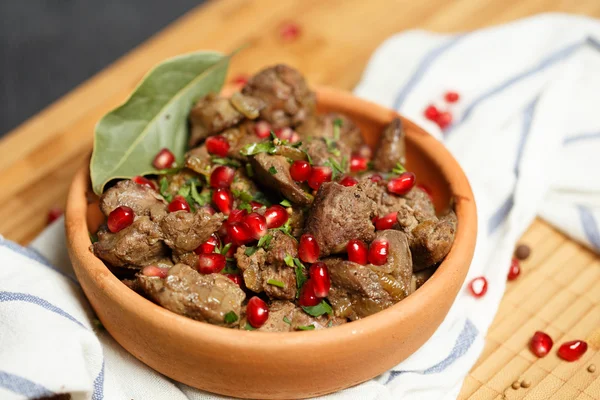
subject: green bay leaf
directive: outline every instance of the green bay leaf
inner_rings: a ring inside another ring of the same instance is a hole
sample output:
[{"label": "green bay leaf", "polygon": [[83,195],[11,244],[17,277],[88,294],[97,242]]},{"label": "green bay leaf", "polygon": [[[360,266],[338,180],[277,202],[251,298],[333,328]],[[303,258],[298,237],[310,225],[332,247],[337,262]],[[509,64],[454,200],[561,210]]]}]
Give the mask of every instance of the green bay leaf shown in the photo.
[{"label": "green bay leaf", "polygon": [[218,93],[223,85],[227,71],[230,56],[215,52],[197,52],[179,56],[165,61],[153,68],[143,79],[125,103],[107,114],[96,124],[93,153],[90,164],[90,171],[94,193],[101,194],[107,182],[114,179],[158,173],[151,163],[160,149],[167,148],[175,155],[178,165],[182,164],[188,136],[188,115],[195,101],[210,93]]}]

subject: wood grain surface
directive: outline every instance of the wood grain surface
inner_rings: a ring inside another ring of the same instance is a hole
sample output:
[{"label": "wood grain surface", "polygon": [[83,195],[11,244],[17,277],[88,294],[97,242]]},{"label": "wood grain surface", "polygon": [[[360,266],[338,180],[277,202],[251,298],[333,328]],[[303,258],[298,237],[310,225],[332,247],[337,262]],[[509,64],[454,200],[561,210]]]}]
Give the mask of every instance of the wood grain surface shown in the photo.
[{"label": "wood grain surface", "polygon": [[[279,62],[287,63],[301,70],[312,84],[323,84],[350,90],[357,82],[373,50],[387,37],[403,30],[417,28],[443,32],[465,31],[502,23],[543,12],[568,12],[600,17],[600,0],[528,0],[513,1],[497,0],[410,1],[406,0],[263,0],[259,1],[224,0],[211,2],[194,10],[20,126],[0,141],[0,234],[25,245],[45,227],[48,208],[55,206],[63,207],[70,180],[91,149],[94,125],[102,115],[123,101],[150,67],[165,58],[200,49],[210,49],[229,52],[243,45],[249,46],[236,57],[230,70],[230,76],[254,73],[263,66]],[[591,348],[581,361],[574,363],[561,362],[554,354],[538,361],[526,349],[527,340],[536,329],[546,329],[556,340],[588,337],[600,346],[600,260],[591,253],[568,239],[541,221],[536,221],[522,239],[533,247],[532,257],[524,264],[524,273],[518,280],[509,284],[498,314],[487,337],[484,353],[465,382],[460,398],[485,399],[576,399],[600,399],[600,355],[597,348]],[[279,34],[280,25],[288,21],[298,23],[303,32],[296,41],[283,42]],[[511,389],[511,382],[525,378],[531,382],[530,388]],[[596,363],[597,371],[591,374],[586,369],[590,363]]]}]

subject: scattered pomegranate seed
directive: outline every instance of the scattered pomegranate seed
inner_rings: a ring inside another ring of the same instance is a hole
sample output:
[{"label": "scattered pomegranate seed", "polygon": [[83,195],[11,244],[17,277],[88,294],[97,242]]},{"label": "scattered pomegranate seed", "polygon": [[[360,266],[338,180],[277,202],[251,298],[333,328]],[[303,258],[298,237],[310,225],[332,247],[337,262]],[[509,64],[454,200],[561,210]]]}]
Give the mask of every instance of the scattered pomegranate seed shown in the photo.
[{"label": "scattered pomegranate seed", "polygon": [[315,295],[320,298],[324,298],[328,296],[331,285],[331,283],[327,267],[325,263],[321,262],[316,263],[312,264],[309,270],[310,278],[313,283],[314,291]]},{"label": "scattered pomegranate seed", "polygon": [[362,241],[357,239],[353,239],[348,242],[347,246],[348,260],[357,263],[361,265],[366,265],[368,261],[368,248],[366,244]]},{"label": "scattered pomegranate seed", "polygon": [[158,152],[153,161],[153,165],[155,168],[160,170],[170,168],[172,167],[175,161],[175,157],[173,153],[167,148],[163,148]]},{"label": "scattered pomegranate seed", "polygon": [[264,204],[261,203],[256,201],[251,201],[250,203],[251,209],[252,211],[256,211],[264,207]]},{"label": "scattered pomegranate seed", "polygon": [[321,299],[315,294],[315,289],[314,284],[312,279],[308,279],[304,284],[301,289],[300,294],[298,299],[299,305],[307,307],[314,306],[320,303]]},{"label": "scattered pomegranate seed", "polygon": [[444,111],[439,114],[435,121],[439,127],[443,130],[447,128],[452,122],[453,118],[451,113],[447,111]]},{"label": "scattered pomegranate seed", "polygon": [[260,138],[265,139],[263,138],[268,138],[272,129],[271,125],[266,121],[260,120],[262,121],[257,121],[254,125],[254,131],[256,135]]},{"label": "scattered pomegranate seed", "polygon": [[63,211],[61,208],[57,207],[53,207],[48,211],[47,218],[47,224],[49,224],[53,222],[59,218],[63,215]]},{"label": "scattered pomegranate seed", "polygon": [[376,182],[381,182],[383,179],[383,177],[379,174],[372,174],[369,179],[373,182],[378,183]]},{"label": "scattered pomegranate seed", "polygon": [[397,177],[389,180],[387,187],[389,192],[399,195],[404,195],[408,193],[412,189],[415,184],[416,177],[414,173],[410,172],[404,172]]},{"label": "scattered pomegranate seed", "polygon": [[131,179],[131,180],[136,183],[140,185],[145,186],[151,189],[156,190],[158,189],[156,184],[152,181],[142,176],[136,176]]},{"label": "scattered pomegranate seed", "polygon": [[253,238],[257,240],[264,236],[267,232],[267,222],[265,217],[255,212],[253,212],[244,218],[244,222],[248,227],[250,233]]},{"label": "scattered pomegranate seed", "polygon": [[239,286],[243,285],[242,284],[242,277],[238,274],[225,274],[226,278],[227,277]]},{"label": "scattered pomegranate seed", "polygon": [[416,186],[420,189],[427,194],[431,202],[433,202],[433,198],[432,193],[430,188],[422,184],[417,184]]},{"label": "scattered pomegranate seed", "polygon": [[212,172],[210,176],[210,183],[211,187],[216,188],[228,188],[233,181],[235,170],[230,167],[221,165],[215,168]]},{"label": "scattered pomegranate seed", "polygon": [[540,358],[544,357],[549,353],[553,346],[553,341],[549,335],[545,333],[540,331],[536,331],[532,337],[529,344],[530,349],[534,355]]},{"label": "scattered pomegranate seed", "polygon": [[245,222],[236,222],[232,223],[227,223],[227,234],[231,239],[233,243],[239,245],[247,243],[251,241],[253,237],[248,226]]},{"label": "scattered pomegranate seed", "polygon": [[299,25],[293,22],[285,22],[287,23],[283,23],[280,27],[280,37],[285,41],[292,41],[296,39],[300,34],[301,33],[301,29]]},{"label": "scattered pomegranate seed", "polygon": [[215,136],[211,136],[207,138],[205,142],[208,153],[220,156],[221,157],[226,157],[228,153],[230,146],[227,140],[222,136],[219,135]]},{"label": "scattered pomegranate seed", "polygon": [[233,205],[233,195],[228,189],[224,188],[219,188],[213,192],[212,197],[212,201],[221,212],[227,215],[231,212],[231,209]]},{"label": "scattered pomegranate seed", "polygon": [[309,162],[300,160],[296,160],[298,161],[294,161],[290,167],[290,174],[293,179],[298,182],[303,182],[309,179],[311,174],[312,168]]},{"label": "scattered pomegranate seed", "polygon": [[373,153],[371,148],[366,144],[364,144],[360,146],[356,153],[357,156],[368,160],[369,159],[371,159]]},{"label": "scattered pomegranate seed", "polygon": [[170,203],[169,202],[168,208],[169,212],[173,212],[182,211],[190,212],[190,207],[188,203],[184,197],[180,195],[176,195]]},{"label": "scattered pomegranate seed", "polygon": [[216,248],[220,246],[220,241],[217,235],[213,233],[207,241],[203,243],[197,248],[193,251],[198,255],[202,254],[206,254],[213,253],[215,249]]},{"label": "scattered pomegranate seed", "polygon": [[210,205],[207,204],[207,205],[202,206],[201,209],[202,210],[210,215],[214,215],[216,212],[214,208]]},{"label": "scattered pomegranate seed", "polygon": [[487,291],[488,286],[487,279],[484,277],[477,277],[472,280],[469,284],[469,289],[471,293],[474,297],[479,298],[485,295]]},{"label": "scattered pomegranate seed", "polygon": [[331,181],[332,175],[332,169],[327,166],[314,166],[308,179],[308,186],[317,191],[323,183]]},{"label": "scattered pomegranate seed", "polygon": [[292,135],[289,140],[292,144],[299,142],[301,139],[300,135],[296,132],[294,131]]},{"label": "scattered pomegranate seed", "polygon": [[269,229],[273,228],[277,228],[285,224],[289,218],[288,214],[286,210],[283,206],[279,205],[272,205],[265,210],[264,216],[267,222],[267,226]]},{"label": "scattered pomegranate seed", "polygon": [[144,276],[153,277],[158,277],[162,279],[166,278],[168,274],[169,268],[154,266],[156,265],[152,265],[148,266],[145,266],[141,271]]},{"label": "scattered pomegranate seed", "polygon": [[244,219],[248,214],[247,210],[243,209],[235,209],[230,212],[230,213],[227,220],[227,223],[230,224],[243,221]]},{"label": "scattered pomegranate seed", "polygon": [[572,340],[574,341],[565,342],[559,347],[558,352],[559,357],[567,361],[572,362],[578,360],[587,350],[588,346],[586,342],[581,340]]},{"label": "scattered pomegranate seed", "polygon": [[445,95],[444,97],[447,102],[449,103],[453,103],[457,102],[460,98],[459,94],[457,92],[453,91],[448,91]]},{"label": "scattered pomegranate seed", "polygon": [[200,254],[198,257],[198,263],[197,268],[200,273],[205,274],[217,273],[224,269],[226,265],[226,257],[218,253],[210,253],[206,254]]},{"label": "scattered pomegranate seed", "polygon": [[352,155],[350,161],[350,170],[353,172],[358,172],[362,171],[367,170],[368,166],[368,159],[357,155]]},{"label": "scattered pomegranate seed", "polygon": [[316,240],[312,234],[306,233],[300,237],[298,248],[298,256],[302,262],[312,263],[316,262],[320,255],[320,251],[319,246]]},{"label": "scattered pomegranate seed", "polygon": [[248,302],[246,310],[247,319],[250,325],[255,328],[259,328],[267,321],[269,313],[269,309],[267,305],[263,300],[256,296],[253,296]]},{"label": "scattered pomegranate seed", "polygon": [[230,81],[235,85],[239,85],[240,86],[244,85],[248,82],[249,78],[249,76],[245,74],[240,74],[236,76]]},{"label": "scattered pomegranate seed", "polygon": [[290,140],[295,132],[290,128],[288,127],[284,127],[276,130],[275,129],[275,134],[278,138],[282,140],[286,140],[290,141]]},{"label": "scattered pomegranate seed", "polygon": [[438,109],[433,105],[428,105],[424,112],[425,117],[430,120],[435,121],[436,121],[440,113]]},{"label": "scattered pomegranate seed", "polygon": [[349,176],[345,176],[339,183],[344,186],[349,187],[354,186],[359,183],[358,182],[354,177]]},{"label": "scattered pomegranate seed", "polygon": [[380,218],[376,218],[375,224],[376,230],[383,230],[392,229],[392,228],[397,221],[397,212],[392,212]]},{"label": "scattered pomegranate seed", "polygon": [[507,278],[510,282],[514,280],[519,276],[521,271],[519,262],[516,258],[512,258],[512,259],[509,271]]},{"label": "scattered pomegranate seed", "polygon": [[383,239],[378,239],[373,241],[370,246],[368,252],[368,259],[369,263],[376,265],[381,265],[386,264],[389,250],[389,244],[387,240]]},{"label": "scattered pomegranate seed", "polygon": [[134,212],[130,207],[124,206],[120,206],[113,210],[109,215],[107,221],[108,229],[113,233],[118,232],[126,228],[132,224],[134,220],[135,216]]}]

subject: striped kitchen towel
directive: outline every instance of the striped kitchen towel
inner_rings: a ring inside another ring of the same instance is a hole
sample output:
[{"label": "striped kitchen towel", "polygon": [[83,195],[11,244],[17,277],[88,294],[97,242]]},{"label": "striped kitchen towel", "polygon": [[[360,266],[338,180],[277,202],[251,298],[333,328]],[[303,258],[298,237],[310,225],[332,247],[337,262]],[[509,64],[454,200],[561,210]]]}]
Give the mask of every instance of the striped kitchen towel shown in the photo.
[{"label": "striped kitchen towel", "polygon": [[[426,128],[447,146],[462,165],[472,184],[479,211],[479,237],[468,279],[483,275],[490,281],[487,296],[477,300],[462,291],[442,325],[422,348],[395,368],[370,381],[323,398],[332,399],[455,399],[464,378],[481,353],[485,335],[504,292],[507,271],[516,241],[537,214],[591,248],[600,251],[600,156],[600,118],[596,117],[600,87],[600,23],[589,18],[562,15],[542,15],[502,26],[460,35],[441,35],[418,31],[403,32],[389,39],[375,52],[356,91],[358,95],[397,110]],[[0,244],[0,399],[32,398],[70,392],[73,399],[212,399],[221,397],[196,390],[159,375],[129,355],[99,326],[74,276],[67,257],[62,222],[56,222],[26,249],[1,238]],[[446,107],[441,97],[446,90],[457,90],[461,100],[450,107],[454,122],[444,131],[423,116],[423,110],[432,102]]]}]

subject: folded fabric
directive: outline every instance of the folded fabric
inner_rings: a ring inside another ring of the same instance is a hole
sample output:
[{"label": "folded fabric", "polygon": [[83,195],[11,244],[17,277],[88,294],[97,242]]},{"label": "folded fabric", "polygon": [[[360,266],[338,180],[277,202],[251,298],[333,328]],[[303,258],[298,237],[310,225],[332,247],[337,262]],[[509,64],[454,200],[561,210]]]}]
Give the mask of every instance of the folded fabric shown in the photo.
[{"label": "folded fabric", "polygon": [[[390,38],[375,51],[355,94],[400,111],[443,141],[464,168],[475,193],[479,217],[478,243],[467,281],[477,276],[486,276],[490,287],[485,297],[477,300],[462,290],[445,320],[429,341],[406,361],[370,381],[322,398],[327,399],[450,399],[458,395],[462,382],[482,351],[485,334],[494,316],[505,288],[506,276],[515,242],[538,214],[575,239],[600,252],[600,179],[596,176],[600,168],[600,122],[596,115],[600,78],[600,22],[588,18],[560,15],[542,15],[502,26],[460,35],[441,35],[412,30]],[[70,392],[73,399],[207,399],[222,398],[173,381],[153,371],[127,353],[99,325],[73,273],[66,252],[62,220],[50,227],[26,249],[1,238],[0,248],[0,399],[32,398]],[[422,114],[429,103],[440,102],[445,90],[458,90],[462,99],[451,107],[454,123],[443,132]]]}]

